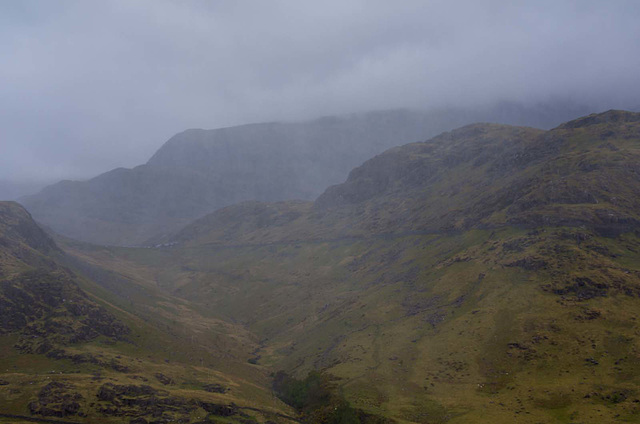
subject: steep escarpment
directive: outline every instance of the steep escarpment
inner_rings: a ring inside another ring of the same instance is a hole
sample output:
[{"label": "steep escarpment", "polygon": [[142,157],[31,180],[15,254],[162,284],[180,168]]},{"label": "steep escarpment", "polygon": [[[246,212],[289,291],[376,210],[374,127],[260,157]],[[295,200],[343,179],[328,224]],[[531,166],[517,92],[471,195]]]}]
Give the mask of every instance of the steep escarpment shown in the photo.
[{"label": "steep escarpment", "polygon": [[103,336],[117,340],[124,339],[130,331],[128,327],[118,320],[104,308],[89,299],[68,274],[62,271],[52,272],[37,270],[20,274],[11,279],[0,281],[0,334],[20,334],[20,339],[16,346],[21,351],[31,353],[46,353],[56,346],[87,342]]}]

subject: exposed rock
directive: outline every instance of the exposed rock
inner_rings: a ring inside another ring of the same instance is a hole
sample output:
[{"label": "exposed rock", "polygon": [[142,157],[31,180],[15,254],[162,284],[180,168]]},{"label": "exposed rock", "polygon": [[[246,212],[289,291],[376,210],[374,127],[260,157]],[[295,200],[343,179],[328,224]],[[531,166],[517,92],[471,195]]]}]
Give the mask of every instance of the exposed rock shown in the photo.
[{"label": "exposed rock", "polygon": [[572,282],[566,285],[562,288],[558,288],[554,290],[554,294],[565,295],[571,295],[578,300],[587,300],[596,297],[603,297],[607,296],[610,288],[609,284],[602,282],[596,282],[587,277],[575,277]]},{"label": "exposed rock", "polygon": [[156,373],[154,376],[159,382],[165,385],[171,385],[175,384],[174,380],[171,378],[161,373]]},{"label": "exposed rock", "polygon": [[211,384],[207,384],[203,385],[203,389],[208,392],[216,393],[220,393],[223,394],[229,391],[230,389],[218,383],[209,383]]},{"label": "exposed rock", "polygon": [[78,393],[68,391],[74,388],[71,385],[58,382],[51,382],[42,388],[38,395],[38,400],[31,402],[28,406],[31,414],[36,415],[59,417],[64,417],[72,415],[77,415],[81,412],[79,402],[84,398]]},{"label": "exposed rock", "polygon": [[508,267],[518,267],[530,271],[536,271],[547,268],[547,263],[544,259],[528,256],[523,258],[507,264]]},{"label": "exposed rock", "polygon": [[170,395],[169,391],[156,389],[148,385],[121,385],[106,383],[100,387],[96,395],[101,404],[96,408],[105,416],[132,416],[140,419],[144,418],[149,424],[155,422],[189,422],[190,414],[200,407],[211,414],[222,417],[239,416],[244,415],[234,403],[227,405]]},{"label": "exposed rock", "polygon": [[22,334],[16,346],[23,353],[43,354],[49,352],[55,345],[87,342],[101,336],[123,340],[130,330],[105,309],[89,299],[85,293],[78,287],[69,273],[61,270],[53,271],[41,269],[22,273],[8,280],[0,281],[0,334],[15,333]]},{"label": "exposed rock", "polygon": [[233,403],[228,405],[199,401],[198,406],[202,408],[206,411],[215,415],[226,417],[235,415],[240,413],[239,407]]}]

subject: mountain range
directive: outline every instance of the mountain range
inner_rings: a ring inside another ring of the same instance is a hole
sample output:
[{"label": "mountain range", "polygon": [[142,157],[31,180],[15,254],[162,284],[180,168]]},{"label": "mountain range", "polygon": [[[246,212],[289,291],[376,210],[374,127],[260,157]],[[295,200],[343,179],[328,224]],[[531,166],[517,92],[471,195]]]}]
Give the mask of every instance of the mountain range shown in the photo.
[{"label": "mountain range", "polygon": [[44,233],[20,205],[5,202],[0,209],[0,263],[2,315],[0,390],[0,409],[15,416],[97,422],[181,422],[436,423],[567,423],[640,422],[640,340],[638,336],[640,296],[640,113],[610,111],[578,118],[547,130],[496,124],[470,124],[424,141],[391,148],[354,168],[343,182],[327,188],[316,200],[246,201],[223,207],[163,236],[155,247],[104,247]]},{"label": "mountain range", "polygon": [[130,169],[119,168],[85,181],[62,181],[20,200],[38,221],[65,236],[102,245],[151,245],[198,218],[219,208],[247,200],[272,201],[296,199],[313,200],[329,186],[343,181],[351,169],[373,156],[399,144],[427,139],[443,131],[476,121],[498,122],[549,128],[584,113],[585,108],[572,105],[545,105],[529,107],[506,103],[483,109],[455,109],[427,112],[404,110],[383,111],[325,118],[301,123],[264,123],[212,130],[187,130],[171,138],[143,165]]}]

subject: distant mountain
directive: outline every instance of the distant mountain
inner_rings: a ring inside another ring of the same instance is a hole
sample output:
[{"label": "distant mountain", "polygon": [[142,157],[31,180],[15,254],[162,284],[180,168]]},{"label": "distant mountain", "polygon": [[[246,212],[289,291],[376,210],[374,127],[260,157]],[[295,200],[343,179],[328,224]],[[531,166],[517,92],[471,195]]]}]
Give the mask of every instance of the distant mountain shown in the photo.
[{"label": "distant mountain", "polygon": [[332,377],[335,388],[354,407],[401,422],[420,423],[603,422],[638,421],[640,367],[640,114],[618,110],[578,118],[548,131],[492,124],[472,124],[424,141],[390,149],[355,168],[344,182],[328,189],[314,202],[293,201],[270,203],[252,201],[226,207],[193,222],[157,248],[109,248],[105,254],[84,253],[95,260],[106,257],[107,266],[124,273],[143,274],[171,294],[198,308],[221,312],[256,335],[260,343],[251,360],[274,371],[282,370],[299,378],[316,369]]},{"label": "distant mountain", "polygon": [[37,220],[63,235],[80,240],[109,245],[132,245],[147,244],[173,232],[196,218],[222,207],[246,200],[271,201],[297,199],[312,200],[327,187],[344,180],[350,170],[367,159],[395,145],[424,139],[467,123],[479,121],[498,122],[548,128],[585,113],[584,108],[569,106],[524,107],[514,104],[502,104],[495,107],[479,110],[445,110],[433,112],[394,110],[325,118],[303,123],[265,123],[213,130],[188,130],[173,137],[145,164],[132,169],[116,169],[85,182],[63,181],[21,200]]}]

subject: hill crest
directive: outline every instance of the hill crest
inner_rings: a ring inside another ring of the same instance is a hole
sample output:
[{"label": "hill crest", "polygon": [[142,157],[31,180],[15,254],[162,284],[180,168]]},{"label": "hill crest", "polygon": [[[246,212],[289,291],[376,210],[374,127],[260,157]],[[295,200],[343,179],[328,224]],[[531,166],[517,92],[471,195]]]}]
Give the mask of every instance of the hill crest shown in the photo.
[{"label": "hill crest", "polygon": [[404,110],[382,111],[321,119],[300,123],[275,123],[255,124],[211,130],[187,130],[173,137],[145,164],[132,169],[118,169],[84,182],[67,182],[47,187],[38,194],[20,199],[36,219],[64,236],[99,244],[116,245],[134,245],[147,244],[147,240],[161,238],[176,231],[193,220],[222,207],[244,201],[278,201],[294,199],[313,200],[329,186],[341,182],[355,166],[395,145],[421,140],[472,121],[500,120],[506,122],[523,122],[546,127],[556,125],[565,116],[578,116],[577,107],[561,107],[554,109],[526,108],[515,105],[499,105],[479,111],[455,110],[424,112]]},{"label": "hill crest", "polygon": [[[567,123],[549,131],[495,124],[473,124],[442,134],[424,142],[412,143],[387,150],[352,170],[345,182],[329,187],[312,205],[278,204],[240,204],[217,211],[191,224],[172,240],[207,239],[207,221],[218,229],[221,221],[230,227],[223,238],[211,235],[210,241],[255,239],[257,243],[309,238],[316,239],[391,233],[466,230],[472,228],[489,228],[503,225],[536,226],[543,225],[589,227],[605,234],[631,230],[640,224],[637,181],[640,177],[639,113],[609,111]],[[287,222],[268,230],[258,225],[239,225],[233,218],[247,222]],[[625,193],[624,199],[614,196],[616,192]],[[270,219],[264,218],[268,209]]]}]

